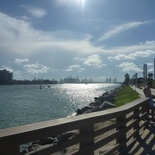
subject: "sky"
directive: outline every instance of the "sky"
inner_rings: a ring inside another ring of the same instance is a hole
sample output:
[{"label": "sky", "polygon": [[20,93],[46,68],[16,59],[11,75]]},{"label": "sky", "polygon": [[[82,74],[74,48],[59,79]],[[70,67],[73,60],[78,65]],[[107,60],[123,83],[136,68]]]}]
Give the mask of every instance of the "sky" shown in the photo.
[{"label": "sky", "polygon": [[106,78],[117,78],[117,81],[121,82],[125,79],[124,75],[128,73],[132,77],[136,72],[139,77],[143,77],[143,65],[147,63],[148,72],[154,73],[155,43],[155,0],[0,0],[0,70],[5,69],[13,73],[13,78],[18,80],[47,79],[54,79],[59,80],[70,76],[81,79],[85,78],[92,79],[95,81],[105,81]]}]

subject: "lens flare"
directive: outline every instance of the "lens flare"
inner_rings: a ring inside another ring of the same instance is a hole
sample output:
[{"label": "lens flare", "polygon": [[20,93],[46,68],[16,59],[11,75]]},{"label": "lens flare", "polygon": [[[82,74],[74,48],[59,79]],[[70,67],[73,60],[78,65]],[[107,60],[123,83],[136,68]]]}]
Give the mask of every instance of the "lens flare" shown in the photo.
[{"label": "lens flare", "polygon": [[76,3],[82,8],[84,8],[86,0],[76,0]]},{"label": "lens flare", "polygon": [[76,5],[74,6],[79,7],[83,9],[85,7],[86,1],[87,0],[57,0],[56,2],[57,6],[67,5],[70,6]]}]

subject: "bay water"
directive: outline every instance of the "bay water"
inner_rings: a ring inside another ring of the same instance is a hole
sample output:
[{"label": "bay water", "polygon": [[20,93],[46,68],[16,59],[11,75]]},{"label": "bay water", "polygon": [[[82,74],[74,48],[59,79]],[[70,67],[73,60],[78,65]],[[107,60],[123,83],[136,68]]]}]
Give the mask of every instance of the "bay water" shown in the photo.
[{"label": "bay water", "polygon": [[102,95],[106,91],[110,91],[120,86],[120,84],[115,84],[101,83],[99,84],[60,84],[46,85],[42,85],[42,89],[40,89],[40,85],[1,85],[0,88],[0,129],[28,124],[60,118],[66,117],[72,115],[78,108],[80,109],[86,106],[90,103],[94,101],[94,97],[98,97]]}]

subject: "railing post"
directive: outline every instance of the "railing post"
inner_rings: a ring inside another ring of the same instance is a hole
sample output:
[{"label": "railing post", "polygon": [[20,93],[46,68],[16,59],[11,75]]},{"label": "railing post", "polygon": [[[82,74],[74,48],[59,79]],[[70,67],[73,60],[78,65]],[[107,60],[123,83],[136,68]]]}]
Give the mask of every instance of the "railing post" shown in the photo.
[{"label": "railing post", "polygon": [[116,124],[119,124],[117,123],[122,124],[118,127],[117,128],[118,132],[119,130],[119,134],[120,136],[116,139],[116,143],[119,143],[120,147],[118,151],[119,151],[119,154],[121,154],[121,153],[125,148],[126,150],[126,143],[123,142],[126,140],[126,132],[124,131],[123,133],[123,129],[127,128],[126,127],[126,124],[125,119],[126,121],[126,116],[127,115],[116,118]]},{"label": "railing post", "polygon": [[[90,125],[83,128],[80,128],[80,134],[81,136],[88,135],[93,132],[94,132],[94,126],[93,123],[90,127]],[[80,142],[80,149],[82,149],[86,148],[91,145],[94,144],[94,137],[89,137],[89,139],[85,139],[85,141]],[[86,154],[93,155],[94,155],[94,152],[86,152]]]},{"label": "railing post", "polygon": [[134,115],[138,115],[134,117],[134,119],[136,122],[134,128],[135,131],[136,129],[135,134],[137,134],[133,137],[136,138],[139,136],[139,131],[140,127],[139,122],[139,115],[136,114],[139,112],[139,108],[135,110],[134,111]]},{"label": "railing post", "polygon": [[10,142],[12,143],[6,142],[7,143],[3,142],[5,143],[0,143],[0,155],[12,155],[10,154],[15,155],[19,155],[20,154],[19,150],[19,146],[20,145],[16,144],[16,142]]},{"label": "railing post", "polygon": [[147,128],[150,121],[149,114],[150,113],[149,109],[149,105],[146,103],[141,107],[145,109],[143,110],[147,113],[147,117],[146,115],[145,119],[147,122],[146,126],[144,127]]}]

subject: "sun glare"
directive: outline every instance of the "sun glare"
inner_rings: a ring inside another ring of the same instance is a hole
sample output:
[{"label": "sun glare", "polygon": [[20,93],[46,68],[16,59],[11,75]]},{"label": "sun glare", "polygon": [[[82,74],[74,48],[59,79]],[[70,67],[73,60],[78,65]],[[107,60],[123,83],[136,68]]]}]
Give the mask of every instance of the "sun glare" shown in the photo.
[{"label": "sun glare", "polygon": [[76,5],[74,6],[81,8],[82,10],[85,6],[86,0],[57,0],[57,5],[70,5],[68,6]]},{"label": "sun glare", "polygon": [[86,0],[76,0],[76,3],[82,8],[84,8]]}]

